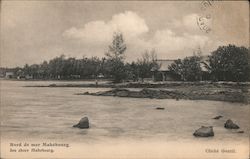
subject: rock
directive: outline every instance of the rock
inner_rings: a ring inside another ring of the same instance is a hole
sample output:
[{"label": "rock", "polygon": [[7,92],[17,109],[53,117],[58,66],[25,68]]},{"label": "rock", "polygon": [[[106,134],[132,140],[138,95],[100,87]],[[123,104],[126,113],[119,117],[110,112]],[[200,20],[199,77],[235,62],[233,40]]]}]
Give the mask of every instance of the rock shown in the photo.
[{"label": "rock", "polygon": [[50,84],[49,87],[56,87],[58,85],[54,84]]},{"label": "rock", "polygon": [[81,128],[79,129],[84,129],[89,128],[89,122],[88,117],[83,117],[79,122],[78,124],[72,126],[74,127]]},{"label": "rock", "polygon": [[212,119],[216,119],[217,120],[223,117],[223,116],[220,115],[215,117]]},{"label": "rock", "polygon": [[194,136],[199,137],[209,137],[214,136],[213,127],[211,126],[207,127],[203,126],[197,130],[193,133]]},{"label": "rock", "polygon": [[237,131],[237,133],[244,133],[244,131]]},{"label": "rock", "polygon": [[162,99],[177,99],[175,100],[184,99],[189,99],[189,97],[185,95],[185,93],[173,90],[161,90],[145,88],[139,91],[130,90],[121,88],[113,88],[112,90],[104,91],[93,93],[88,93],[86,92],[80,95],[86,95],[105,96],[113,96],[124,97],[143,98]]},{"label": "rock", "polygon": [[159,94],[158,91],[145,88],[140,91],[141,97],[148,98],[154,98],[160,95],[157,94]]},{"label": "rock", "polygon": [[116,96],[123,97],[127,97],[129,93],[129,90],[117,88],[107,91],[103,92],[99,92],[95,93],[95,95],[110,96]]},{"label": "rock", "polygon": [[155,108],[158,110],[164,110],[166,108],[160,107]]},{"label": "rock", "polygon": [[237,124],[233,123],[234,122],[230,119],[228,119],[224,125],[225,128],[230,129],[239,129],[240,128]]},{"label": "rock", "polygon": [[116,96],[123,97],[128,97],[129,95],[129,91],[127,90],[119,90],[116,92]]}]

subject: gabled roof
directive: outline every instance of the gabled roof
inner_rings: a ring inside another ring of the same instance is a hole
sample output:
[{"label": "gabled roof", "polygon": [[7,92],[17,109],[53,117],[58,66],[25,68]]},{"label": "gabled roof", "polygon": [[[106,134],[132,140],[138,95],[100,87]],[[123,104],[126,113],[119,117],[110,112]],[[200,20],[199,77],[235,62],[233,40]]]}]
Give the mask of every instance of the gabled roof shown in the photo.
[{"label": "gabled roof", "polygon": [[176,60],[162,59],[158,59],[160,60],[156,60],[156,64],[157,63],[159,67],[158,71],[169,71],[169,68],[168,67]]},{"label": "gabled roof", "polygon": [[[157,62],[155,63],[157,63],[159,67],[158,71],[169,71],[169,66],[173,63],[174,63],[175,60],[165,59],[159,59],[155,61]],[[202,56],[201,59],[201,67],[202,71],[208,71],[205,65],[207,64],[208,56]],[[155,68],[154,68],[150,71],[155,71]]]},{"label": "gabled roof", "polygon": [[208,70],[206,66],[207,66],[209,62],[208,63],[209,57],[210,56],[202,56],[201,59],[201,64],[200,62],[201,70],[207,72]]},{"label": "gabled roof", "polygon": [[156,61],[159,66],[160,67],[158,71],[169,71],[169,68],[168,67],[175,61],[173,60],[158,60]]}]

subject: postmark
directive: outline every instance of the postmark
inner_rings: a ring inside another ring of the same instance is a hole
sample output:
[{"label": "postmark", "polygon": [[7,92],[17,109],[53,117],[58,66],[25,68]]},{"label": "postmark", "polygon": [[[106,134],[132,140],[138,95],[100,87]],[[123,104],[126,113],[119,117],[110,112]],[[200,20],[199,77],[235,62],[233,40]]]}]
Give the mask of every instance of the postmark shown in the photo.
[{"label": "postmark", "polygon": [[198,18],[197,16],[197,25],[201,31],[205,32],[206,33],[210,33],[212,30],[211,26],[212,16],[210,12],[209,14],[209,10],[215,5],[214,0],[202,0],[200,4],[201,14]]}]

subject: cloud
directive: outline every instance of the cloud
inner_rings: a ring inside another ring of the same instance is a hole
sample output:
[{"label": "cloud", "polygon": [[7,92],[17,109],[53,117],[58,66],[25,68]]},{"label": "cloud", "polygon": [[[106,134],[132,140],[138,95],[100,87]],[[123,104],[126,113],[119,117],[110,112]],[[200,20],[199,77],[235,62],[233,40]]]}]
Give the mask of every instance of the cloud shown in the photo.
[{"label": "cloud", "polygon": [[95,42],[104,42],[111,39],[109,39],[112,34],[113,31],[105,22],[101,21],[93,21],[95,22],[90,22],[86,24],[85,24],[84,28],[77,28],[73,27],[68,30],[67,30],[62,34],[66,37],[75,39],[79,39],[84,41]]},{"label": "cloud", "polygon": [[197,14],[190,14],[188,15],[187,15],[182,18],[182,22],[184,26],[188,29],[197,30],[198,29],[197,22],[197,18],[199,18],[199,15]]},{"label": "cloud", "polygon": [[109,24],[114,28],[114,31],[120,31],[129,37],[135,37],[140,35],[149,31],[149,29],[143,18],[139,17],[136,13],[130,11],[126,11],[128,12],[118,14],[113,16],[112,19]]},{"label": "cloud", "polygon": [[171,22],[169,22],[169,26],[175,29],[182,29],[184,31],[195,32],[199,31],[199,27],[197,25],[197,18],[198,18],[201,16],[195,13],[191,13],[193,14],[189,14],[184,16],[180,19],[176,19]]},{"label": "cloud", "polygon": [[[103,54],[112,40],[113,33],[118,31],[123,33],[127,47],[126,55],[128,60],[135,60],[135,57],[137,57],[146,49],[150,49],[155,48],[160,58],[169,58],[184,57],[190,55],[192,55],[192,51],[198,47],[204,48],[208,43],[211,43],[210,39],[205,35],[201,35],[195,34],[192,30],[198,29],[196,22],[197,14],[193,14],[187,15],[178,20],[175,20],[175,28],[184,27],[183,31],[181,32],[170,27],[164,28],[160,30],[151,31],[152,35],[148,34],[150,30],[145,21],[145,20],[136,13],[131,11],[126,11],[126,12],[113,15],[110,21],[92,21],[85,24],[83,28],[79,28],[73,27],[67,30],[62,35],[70,39],[75,39],[83,43],[84,50],[93,51],[91,52],[93,56],[99,56]],[[144,35],[151,35],[149,36],[142,36]]]},{"label": "cloud", "polygon": [[[182,58],[187,56],[191,56],[193,53],[193,51],[199,47],[205,51],[206,47],[212,43],[213,43],[207,36],[203,35],[196,35],[187,33],[180,35],[177,34],[173,31],[169,29],[165,29],[163,30],[159,30],[154,33],[153,37],[148,40],[142,39],[134,39],[137,41],[133,41],[134,45],[137,45],[135,46],[134,46],[131,52],[138,52],[138,50],[141,50],[141,52],[146,49],[152,49],[152,48],[156,49],[159,58],[167,59],[171,59]],[[129,55],[132,59],[135,56]]]},{"label": "cloud", "polygon": [[114,32],[122,32],[126,38],[131,38],[136,37],[146,32],[148,32],[148,27],[143,19],[134,12],[128,11],[124,12],[126,13],[122,13],[114,15],[111,20],[107,22],[101,21],[93,21],[86,24],[85,24],[83,28],[77,28],[73,27],[67,30],[62,35],[69,38],[80,39],[86,42],[97,42],[97,43],[110,41],[112,38]]}]

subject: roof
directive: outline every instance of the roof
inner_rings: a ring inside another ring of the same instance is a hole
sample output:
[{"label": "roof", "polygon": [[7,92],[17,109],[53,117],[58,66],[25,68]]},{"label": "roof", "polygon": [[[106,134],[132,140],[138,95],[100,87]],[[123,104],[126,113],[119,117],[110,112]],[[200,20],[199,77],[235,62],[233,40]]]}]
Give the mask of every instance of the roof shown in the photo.
[{"label": "roof", "polygon": [[[173,63],[174,63],[175,60],[165,59],[160,59],[156,60],[156,62],[157,63],[159,67],[158,71],[169,71],[169,66]],[[202,56],[201,59],[201,67],[202,71],[208,71],[206,67],[207,61],[209,57],[207,56]],[[156,70],[154,69],[150,70],[152,71]]]},{"label": "roof", "polygon": [[159,67],[158,71],[169,71],[169,66],[176,60],[171,60],[165,59],[167,60],[161,59],[157,60],[156,59],[156,63],[160,66]]},{"label": "roof", "polygon": [[208,70],[206,66],[208,65],[209,56],[207,54],[206,56],[202,56],[201,59],[201,64],[200,62],[201,69],[202,71],[207,72]]}]

